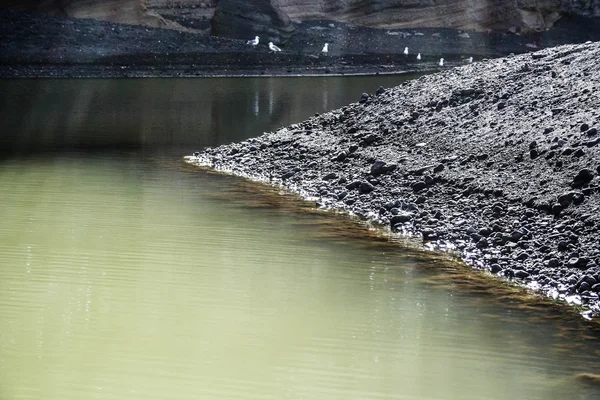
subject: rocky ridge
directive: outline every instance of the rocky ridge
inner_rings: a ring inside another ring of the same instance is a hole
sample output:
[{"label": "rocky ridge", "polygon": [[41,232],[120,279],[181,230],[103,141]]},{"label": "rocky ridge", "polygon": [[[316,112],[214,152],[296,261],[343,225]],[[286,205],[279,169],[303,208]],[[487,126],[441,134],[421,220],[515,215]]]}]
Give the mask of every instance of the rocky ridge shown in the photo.
[{"label": "rocky ridge", "polygon": [[425,246],[456,252],[475,267],[504,278],[517,281],[554,298],[585,306],[585,316],[600,315],[600,233],[598,228],[600,220],[600,63],[600,43],[562,46],[533,53],[480,62],[422,77],[391,89],[380,88],[373,94],[364,94],[358,102],[248,141],[204,150],[186,158],[188,162],[283,187],[317,202],[317,206],[347,211],[399,233],[421,237]]}]

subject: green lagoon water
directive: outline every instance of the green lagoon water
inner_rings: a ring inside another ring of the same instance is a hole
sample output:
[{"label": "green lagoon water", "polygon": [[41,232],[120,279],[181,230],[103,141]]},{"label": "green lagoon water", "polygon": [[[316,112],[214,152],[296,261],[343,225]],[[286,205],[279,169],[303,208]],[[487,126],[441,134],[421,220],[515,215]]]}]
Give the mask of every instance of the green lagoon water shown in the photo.
[{"label": "green lagoon water", "polygon": [[[238,179],[199,171],[182,163],[183,151],[245,138],[358,99],[363,90],[391,84],[391,76],[336,81],[324,79],[173,80],[5,81],[2,115],[6,125],[4,155],[0,161],[0,399],[446,399],[597,399],[600,392],[576,381],[572,375],[581,372],[599,373],[600,342],[585,321],[571,318],[566,311],[547,306],[528,309],[517,298],[495,296],[492,290],[464,290],[481,286],[480,280],[459,274],[451,262],[365,238],[369,232],[338,217],[303,211],[295,202]],[[215,104],[221,104],[219,117],[210,117]],[[270,108],[268,84],[277,102]],[[43,105],[49,92],[57,100]],[[15,101],[9,108],[8,92]]]}]

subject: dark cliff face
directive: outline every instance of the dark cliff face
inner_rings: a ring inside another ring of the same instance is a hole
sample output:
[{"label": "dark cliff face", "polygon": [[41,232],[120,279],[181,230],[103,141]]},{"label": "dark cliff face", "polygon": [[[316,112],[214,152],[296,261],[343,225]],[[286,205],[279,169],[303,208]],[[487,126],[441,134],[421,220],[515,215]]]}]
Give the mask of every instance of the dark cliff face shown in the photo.
[{"label": "dark cliff face", "polygon": [[11,8],[19,11],[38,12],[56,16],[66,16],[78,18],[88,18],[128,24],[141,25],[170,28],[175,26],[147,9],[149,0],[0,0],[0,8]]},{"label": "dark cliff face", "polygon": [[293,19],[333,19],[365,26],[392,28],[435,27],[481,30],[521,30],[525,31],[550,28],[561,16],[567,14],[591,17],[600,17],[600,0],[480,0],[476,1],[468,0],[289,0],[281,0],[281,8]]},{"label": "dark cliff face", "polygon": [[281,9],[277,0],[256,0],[252,1],[244,0],[220,0],[216,8],[215,13],[211,21],[211,30],[213,35],[224,36],[242,39],[248,39],[258,36],[265,42],[272,41],[276,43],[284,42],[293,34],[294,28],[287,14]]},{"label": "dark cliff face", "polygon": [[[362,26],[394,29],[411,28],[450,28],[481,31],[522,32],[550,29],[562,16],[569,15],[600,18],[600,0],[297,0],[180,0],[175,10],[197,10],[201,5],[204,15],[213,15],[212,34],[237,38],[248,39],[258,35],[262,39],[276,42],[285,41],[295,31],[290,20],[299,21],[321,19],[339,21]],[[127,23],[180,29],[147,9],[154,7],[164,7],[172,3],[168,0],[0,0],[0,7],[8,7],[23,11],[37,11],[55,15],[106,20]]]},{"label": "dark cliff face", "polygon": [[[233,25],[241,24],[239,29],[244,31],[245,37],[264,28],[264,23],[270,18],[265,15],[259,16],[266,5],[277,10],[277,15],[286,14],[293,20],[307,20],[316,19],[335,20],[363,26],[397,29],[404,28],[442,27],[483,31],[487,30],[516,32],[548,29],[564,15],[573,15],[589,17],[600,17],[600,0],[435,0],[303,0],[251,1],[220,0],[217,9],[219,26],[230,25],[219,33],[227,36],[238,31]],[[254,27],[251,22],[252,18],[257,21]]]}]

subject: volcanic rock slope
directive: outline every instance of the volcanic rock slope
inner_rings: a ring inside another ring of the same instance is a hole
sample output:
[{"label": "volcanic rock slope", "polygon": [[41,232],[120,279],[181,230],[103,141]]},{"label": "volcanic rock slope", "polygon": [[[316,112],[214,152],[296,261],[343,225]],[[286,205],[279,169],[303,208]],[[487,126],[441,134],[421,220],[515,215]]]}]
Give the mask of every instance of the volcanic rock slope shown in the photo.
[{"label": "volcanic rock slope", "polygon": [[458,251],[465,260],[496,275],[516,280],[553,297],[584,304],[590,314],[599,312],[600,274],[600,196],[600,43],[562,46],[534,53],[476,63],[426,76],[390,89],[379,88],[374,95],[364,94],[359,102],[244,142],[208,149],[186,158],[189,162],[284,187],[316,201],[320,206],[348,211],[406,234],[419,235],[431,246]]}]

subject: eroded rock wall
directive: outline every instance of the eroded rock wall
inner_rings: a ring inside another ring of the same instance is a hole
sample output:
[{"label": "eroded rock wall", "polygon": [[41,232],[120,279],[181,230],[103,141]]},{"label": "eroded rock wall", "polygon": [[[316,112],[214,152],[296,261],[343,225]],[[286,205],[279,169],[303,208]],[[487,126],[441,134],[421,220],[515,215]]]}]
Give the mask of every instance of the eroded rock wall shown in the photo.
[{"label": "eroded rock wall", "polygon": [[34,0],[0,0],[0,7],[15,9],[21,11],[41,12],[53,15],[59,15],[80,18],[89,18],[129,24],[137,24],[156,27],[170,27],[168,23],[162,18],[156,14],[148,10],[148,0],[44,0],[40,1]]},{"label": "eroded rock wall", "polygon": [[319,19],[332,19],[364,26],[394,28],[429,27],[446,27],[462,29],[487,30],[524,30],[549,29],[564,13],[592,17],[600,17],[600,0],[438,0],[434,1],[428,0],[281,0],[281,8],[294,20]]}]

